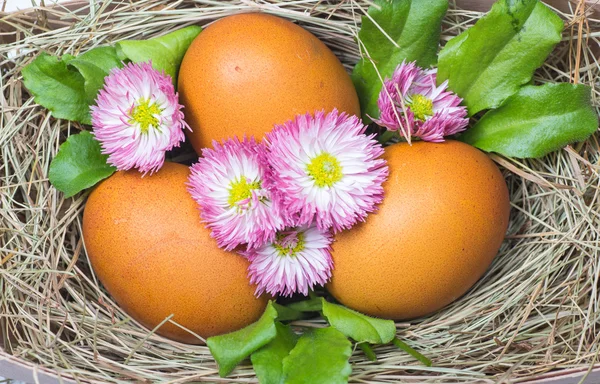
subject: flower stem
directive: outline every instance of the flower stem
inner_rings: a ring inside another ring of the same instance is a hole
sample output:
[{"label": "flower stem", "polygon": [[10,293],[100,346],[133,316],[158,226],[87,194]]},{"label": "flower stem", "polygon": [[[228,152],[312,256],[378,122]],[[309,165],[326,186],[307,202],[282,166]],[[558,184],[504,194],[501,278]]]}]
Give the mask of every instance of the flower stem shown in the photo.
[{"label": "flower stem", "polygon": [[400,349],[404,350],[406,352],[421,362],[428,367],[432,366],[432,364],[431,360],[426,357],[412,348],[407,344],[402,341],[396,337],[392,341],[392,343]]},{"label": "flower stem", "polygon": [[373,362],[377,361],[377,357],[372,348],[368,343],[364,342],[363,343],[359,343],[358,345],[362,350],[368,359]]},{"label": "flower stem", "polygon": [[384,145],[396,134],[396,132],[388,130],[387,130],[380,134],[380,135],[378,139],[381,144]]}]

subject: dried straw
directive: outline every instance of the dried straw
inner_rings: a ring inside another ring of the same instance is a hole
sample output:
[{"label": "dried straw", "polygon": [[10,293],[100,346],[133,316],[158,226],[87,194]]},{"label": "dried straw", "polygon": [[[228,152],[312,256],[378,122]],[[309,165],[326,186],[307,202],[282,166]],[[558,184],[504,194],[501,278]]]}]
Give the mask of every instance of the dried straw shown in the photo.
[{"label": "dried straw", "polygon": [[[111,300],[90,270],[81,237],[81,216],[86,194],[67,200],[47,182],[48,165],[66,136],[85,127],[52,118],[47,110],[36,105],[23,86],[20,71],[40,51],[75,54],[102,44],[161,35],[189,24],[205,25],[222,16],[249,11],[264,11],[297,20],[331,47],[349,70],[359,58],[355,35],[370,1],[211,1],[207,0],[185,1],[143,0],[88,2],[75,12],[62,7],[38,8],[34,18],[21,13],[1,16],[0,23],[15,29],[3,36],[17,41],[0,46],[1,73],[0,170],[0,339],[5,352],[82,381],[101,382],[143,381],[202,382],[258,382],[249,366],[240,367],[230,378],[220,379],[207,347],[179,344],[150,333],[130,318]],[[495,156],[491,157],[502,166],[510,189],[513,211],[507,238],[490,270],[467,295],[433,316],[397,325],[399,335],[434,361],[434,367],[426,368],[390,345],[376,348],[379,362],[369,362],[359,349],[352,355],[354,366],[351,381],[376,383],[449,381],[456,382],[520,382],[556,369],[586,369],[600,360],[600,175],[598,135],[538,160],[523,161]],[[600,106],[600,67],[592,49],[600,47],[600,23],[580,8],[562,16],[567,24],[564,38],[545,65],[535,74],[535,83],[576,81],[593,86],[595,107]],[[452,8],[444,21],[443,43],[476,21],[482,13]],[[319,320],[297,322],[298,327],[324,326]]]}]

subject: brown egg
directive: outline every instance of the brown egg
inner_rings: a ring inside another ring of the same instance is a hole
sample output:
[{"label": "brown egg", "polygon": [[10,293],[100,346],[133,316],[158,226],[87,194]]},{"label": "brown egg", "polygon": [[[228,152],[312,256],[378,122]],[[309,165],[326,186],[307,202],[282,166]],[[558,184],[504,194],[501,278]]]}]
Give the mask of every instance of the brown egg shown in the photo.
[{"label": "brown egg", "polygon": [[[172,314],[176,322],[205,338],[239,329],[257,320],[266,306],[267,298],[254,298],[255,287],[250,285],[247,276],[248,261],[237,254],[220,250],[200,220],[196,204],[186,190],[188,166],[166,162],[158,173],[143,177],[136,171],[118,172],[100,184],[90,195],[85,208],[83,222],[83,234],[88,255],[95,273],[119,305],[132,317],[151,330]],[[171,323],[165,323],[157,332],[163,336],[186,343],[200,343],[199,339]]]},{"label": "brown egg", "polygon": [[284,123],[297,115],[324,109],[328,112],[334,108],[351,114],[360,115],[359,101],[351,79],[338,59],[321,41],[303,28],[281,18],[265,14],[251,13],[225,17],[208,26],[192,43],[185,55],[179,73],[178,88],[186,119],[194,132],[187,135],[198,153],[202,147],[210,147],[213,139],[220,140],[235,136],[253,135],[258,140],[276,124]]},{"label": "brown egg", "polygon": [[390,172],[389,179],[384,185],[385,197],[378,212],[369,216],[365,222],[337,235],[333,248],[334,270],[328,289],[339,301],[351,308],[370,315],[397,320],[415,318],[432,313],[460,297],[482,276],[499,250],[508,225],[510,208],[508,190],[502,175],[494,163],[482,152],[466,144],[454,140],[441,144],[417,142],[410,146],[406,143],[393,145],[387,148],[384,156],[388,161]]}]

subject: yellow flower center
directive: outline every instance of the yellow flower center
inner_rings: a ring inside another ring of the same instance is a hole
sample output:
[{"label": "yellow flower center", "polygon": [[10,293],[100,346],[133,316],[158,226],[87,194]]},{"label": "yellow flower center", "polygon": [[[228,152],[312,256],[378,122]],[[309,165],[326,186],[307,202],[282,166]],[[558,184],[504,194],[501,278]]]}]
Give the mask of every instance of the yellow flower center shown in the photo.
[{"label": "yellow flower center", "polygon": [[285,232],[277,234],[275,242],[273,244],[274,248],[278,251],[280,257],[296,257],[298,253],[302,251],[305,247],[305,238],[303,232],[298,232],[292,231],[290,232]]},{"label": "yellow flower center", "polygon": [[159,120],[156,116],[162,112],[156,103],[150,104],[150,100],[146,99],[141,99],[138,105],[134,109],[132,113],[130,123],[139,123],[142,133],[147,133],[150,127],[157,128],[159,124]]},{"label": "yellow flower center", "polygon": [[252,191],[261,188],[261,181],[249,182],[244,176],[238,180],[230,182],[230,186],[229,197],[228,202],[231,207],[235,207],[238,202],[248,199],[252,197]]},{"label": "yellow flower center", "polygon": [[330,187],[335,183],[342,179],[342,168],[338,160],[329,153],[324,152],[311,160],[307,167],[307,172],[310,177],[312,177],[318,187]]},{"label": "yellow flower center", "polygon": [[414,94],[411,101],[408,105],[414,114],[414,115],[417,120],[424,121],[426,120],[426,118],[433,115],[433,101],[425,96],[420,94]]}]

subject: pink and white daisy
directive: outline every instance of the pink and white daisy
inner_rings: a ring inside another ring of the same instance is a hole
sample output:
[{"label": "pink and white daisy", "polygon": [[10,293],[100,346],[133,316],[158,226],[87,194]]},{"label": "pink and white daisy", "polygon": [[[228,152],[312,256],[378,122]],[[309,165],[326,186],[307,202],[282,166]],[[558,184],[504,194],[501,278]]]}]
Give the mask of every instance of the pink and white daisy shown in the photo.
[{"label": "pink and white daisy", "polygon": [[130,63],[121,68],[114,68],[105,79],[104,88],[99,92],[95,106],[91,106],[93,134],[100,143],[104,154],[108,154],[108,163],[120,170],[127,170],[135,168],[144,173],[157,171],[163,165],[166,151],[178,146],[185,139],[183,129],[190,127],[184,122],[183,106],[178,103],[178,96],[169,75],[155,71],[149,63]]},{"label": "pink and white daisy", "polygon": [[386,161],[378,157],[383,153],[383,148],[371,137],[364,134],[366,128],[356,116],[350,116],[335,110],[330,113],[316,112],[314,117],[310,114],[296,116],[296,119],[275,127],[273,131],[267,134],[268,159],[274,171],[275,185],[283,196],[286,207],[293,220],[291,226],[311,225],[315,220],[319,229],[324,230],[331,228],[336,232],[352,227],[357,221],[364,221],[368,213],[376,210],[376,205],[382,201],[383,195],[382,183],[386,180],[388,173]]},{"label": "pink and white daisy", "polygon": [[333,239],[330,231],[320,231],[315,225],[308,227],[297,227],[278,232],[274,241],[266,244],[259,248],[242,253],[250,260],[249,275],[252,284],[257,284],[256,295],[259,296],[265,292],[274,295],[290,296],[295,293],[301,293],[305,295],[316,285],[324,285],[330,278],[333,265],[331,254],[331,244]]},{"label": "pink and white daisy", "polygon": [[232,250],[241,244],[247,244],[248,248],[258,247],[275,238],[276,232],[285,226],[280,198],[276,191],[267,189],[271,176],[266,160],[264,146],[258,143],[252,138],[241,141],[236,138],[227,140],[221,144],[213,140],[213,149],[206,148],[202,150],[202,156],[197,163],[192,166],[188,184],[188,189],[195,201],[199,204],[202,218],[210,229],[219,246],[227,250]]},{"label": "pink and white daisy", "polygon": [[462,99],[455,94],[447,90],[447,80],[437,87],[436,80],[437,69],[425,70],[416,66],[415,62],[407,63],[403,62],[396,68],[391,79],[386,79],[378,98],[378,106],[380,110],[380,118],[373,120],[378,124],[385,127],[391,131],[399,131],[409,142],[412,135],[425,141],[438,142],[443,142],[445,136],[456,134],[464,130],[468,124],[467,111],[465,107],[460,105]]}]

